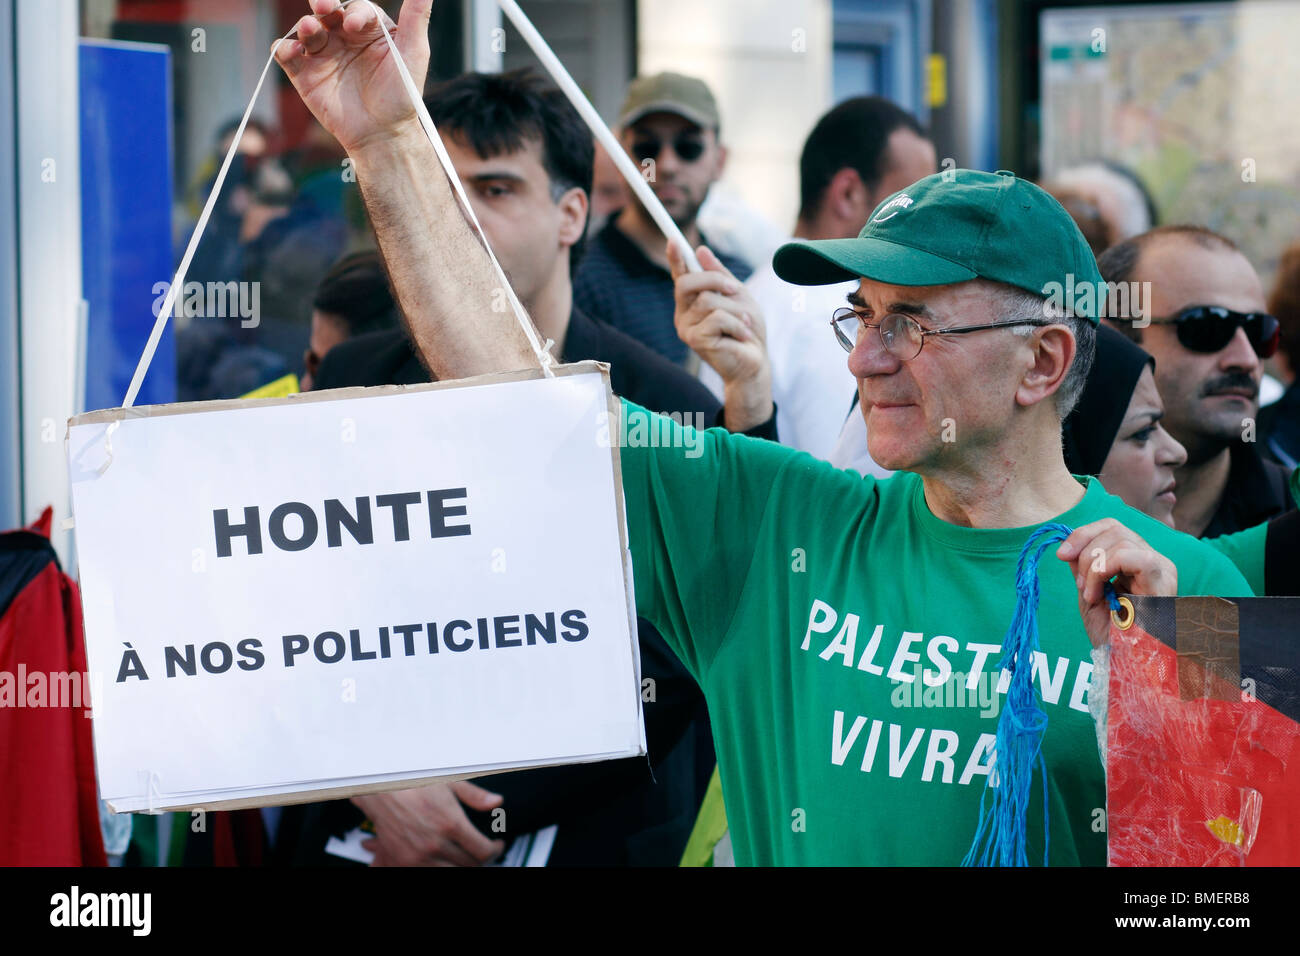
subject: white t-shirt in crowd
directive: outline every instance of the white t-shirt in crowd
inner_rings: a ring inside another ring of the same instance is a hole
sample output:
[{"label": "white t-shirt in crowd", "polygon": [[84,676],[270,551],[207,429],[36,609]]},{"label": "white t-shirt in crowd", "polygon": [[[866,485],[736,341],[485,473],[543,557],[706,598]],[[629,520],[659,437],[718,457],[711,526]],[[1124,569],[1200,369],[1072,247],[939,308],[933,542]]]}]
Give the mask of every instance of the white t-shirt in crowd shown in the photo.
[{"label": "white t-shirt in crowd", "polygon": [[770,262],[774,253],[790,236],[745,199],[743,193],[724,180],[712,184],[697,217],[697,226],[713,246],[712,251],[726,253],[755,267]]}]

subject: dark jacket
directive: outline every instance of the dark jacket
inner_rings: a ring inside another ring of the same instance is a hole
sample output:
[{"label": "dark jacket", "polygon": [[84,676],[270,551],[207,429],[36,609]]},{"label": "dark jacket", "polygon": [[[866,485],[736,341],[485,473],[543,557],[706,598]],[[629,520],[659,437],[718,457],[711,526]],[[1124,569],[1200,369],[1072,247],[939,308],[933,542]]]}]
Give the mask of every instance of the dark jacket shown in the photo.
[{"label": "dark jacket", "polygon": [[[564,362],[594,360],[609,363],[612,391],[653,412],[703,413],[706,425],[720,424],[721,404],[703,384],[679,367],[631,337],[601,321],[589,317],[575,308],[571,314],[562,356]],[[322,360],[314,381],[315,391],[341,387],[426,383],[432,379],[418,358],[404,330],[392,329],[360,335],[331,349]],[[769,432],[761,427],[750,434],[775,440],[774,424]]]},{"label": "dark jacket", "polygon": [[1281,514],[1292,506],[1288,490],[1288,480],[1291,470],[1265,457],[1255,442],[1238,442],[1230,446],[1231,464],[1228,479],[1218,507],[1201,537],[1210,538],[1251,528]]},{"label": "dark jacket", "polygon": [[[590,241],[574,275],[573,292],[575,307],[642,343],[674,363],[685,362],[688,350],[675,331],[673,280],[668,270],[648,258],[641,249],[618,228],[616,213]],[[752,273],[748,264],[724,253],[715,254],[739,281],[745,281]],[[702,235],[699,243],[715,247]]]},{"label": "dark jacket", "polygon": [[1281,464],[1293,468],[1300,464],[1300,379],[1290,385],[1278,401],[1260,409],[1257,419],[1258,434],[1267,454]]}]

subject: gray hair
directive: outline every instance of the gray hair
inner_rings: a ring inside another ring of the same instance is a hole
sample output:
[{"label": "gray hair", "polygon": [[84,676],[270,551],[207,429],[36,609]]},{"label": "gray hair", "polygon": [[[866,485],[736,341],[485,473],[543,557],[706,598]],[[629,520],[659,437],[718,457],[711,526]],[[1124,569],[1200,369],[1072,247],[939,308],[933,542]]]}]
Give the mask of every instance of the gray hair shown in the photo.
[{"label": "gray hair", "polygon": [[1100,163],[1091,163],[1062,170],[1053,178],[1056,183],[1094,193],[1109,193],[1116,201],[1107,205],[1107,213],[1115,220],[1111,223],[1116,233],[1111,242],[1122,241],[1150,230],[1155,224],[1149,198],[1144,193],[1137,180]]},{"label": "gray hair", "polygon": [[[1010,321],[1019,320],[1034,324],[1045,318],[1063,325],[1070,329],[1076,341],[1076,352],[1072,363],[1054,397],[1057,411],[1062,422],[1075,407],[1082,393],[1093,363],[1096,340],[1096,328],[1088,318],[1074,315],[1063,308],[1055,305],[1042,295],[1000,283],[990,282],[990,286],[995,290],[993,321]],[[1022,337],[1032,336],[1034,325],[1015,326],[1009,330]]]}]

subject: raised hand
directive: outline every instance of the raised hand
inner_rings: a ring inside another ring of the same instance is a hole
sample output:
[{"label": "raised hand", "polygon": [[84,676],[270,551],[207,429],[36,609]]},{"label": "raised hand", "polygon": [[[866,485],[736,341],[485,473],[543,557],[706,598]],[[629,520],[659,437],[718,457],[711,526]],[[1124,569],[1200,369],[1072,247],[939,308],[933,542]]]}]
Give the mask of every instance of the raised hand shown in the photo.
[{"label": "raised hand", "polygon": [[285,40],[276,47],[275,56],[306,105],[350,155],[374,142],[412,134],[423,135],[414,109],[379,24],[382,16],[418,90],[422,90],[429,60],[428,27],[433,0],[404,0],[397,25],[368,0],[353,0],[345,6],[338,0],[310,0],[311,15],[303,17],[296,26],[296,39]]},{"label": "raised hand", "polygon": [[674,243],[669,242],[667,252],[674,282],[675,310],[674,321],[678,336],[723,378],[726,395],[726,424],[731,430],[743,430],[766,421],[772,415],[771,374],[765,343],[765,332],[760,308],[750,293],[707,247],[701,246],[696,252],[703,271],[688,272],[683,255]]}]

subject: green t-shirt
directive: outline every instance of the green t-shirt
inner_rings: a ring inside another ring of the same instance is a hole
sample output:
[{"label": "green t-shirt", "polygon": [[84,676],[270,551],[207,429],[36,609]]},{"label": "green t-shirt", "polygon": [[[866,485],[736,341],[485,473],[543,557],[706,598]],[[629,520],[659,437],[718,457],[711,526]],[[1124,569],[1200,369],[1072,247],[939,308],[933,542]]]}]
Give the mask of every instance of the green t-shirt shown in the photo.
[{"label": "green t-shirt", "polygon": [[1255,593],[1262,596],[1265,592],[1265,564],[1268,523],[1265,522],[1246,530],[1209,539],[1204,539],[1207,543],[1228,557],[1246,579]]},{"label": "green t-shirt", "polygon": [[[714,429],[696,435],[626,402],[627,428],[622,463],[638,613],[652,622],[698,680],[708,701],[737,864],[744,865],[958,865],[977,828],[979,802],[991,764],[1001,675],[992,673],[1015,606],[1015,563],[1031,528],[969,529],[942,522],[928,510],[919,476],[905,472],[881,481],[837,469],[802,452]],[[1043,746],[1049,780],[1050,859],[1053,864],[1105,864],[1104,781],[1086,695],[1092,665],[1072,574],[1049,548],[1041,564],[1040,647],[1034,674],[1049,719]],[[1088,478],[1081,503],[1053,520],[1075,527],[1106,516],[1117,517],[1177,565],[1180,594],[1251,595],[1246,581],[1219,552],[1135,511]],[[1041,797],[1030,804],[1029,858],[1042,861]]]}]

